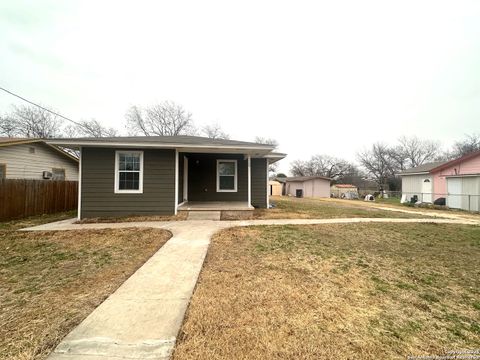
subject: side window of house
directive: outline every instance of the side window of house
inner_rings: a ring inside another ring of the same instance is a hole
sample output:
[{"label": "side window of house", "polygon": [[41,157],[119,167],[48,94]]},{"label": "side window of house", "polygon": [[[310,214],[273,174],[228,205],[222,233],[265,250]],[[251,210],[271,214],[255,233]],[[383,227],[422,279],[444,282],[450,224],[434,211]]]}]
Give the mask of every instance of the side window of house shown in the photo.
[{"label": "side window of house", "polygon": [[0,164],[0,180],[6,178],[6,164]]},{"label": "side window of house", "polygon": [[143,152],[135,151],[116,151],[115,178],[115,193],[139,193],[143,192]]},{"label": "side window of house", "polygon": [[237,160],[217,160],[217,192],[237,192]]},{"label": "side window of house", "polygon": [[65,180],[65,169],[61,168],[53,168],[52,171],[52,180]]}]

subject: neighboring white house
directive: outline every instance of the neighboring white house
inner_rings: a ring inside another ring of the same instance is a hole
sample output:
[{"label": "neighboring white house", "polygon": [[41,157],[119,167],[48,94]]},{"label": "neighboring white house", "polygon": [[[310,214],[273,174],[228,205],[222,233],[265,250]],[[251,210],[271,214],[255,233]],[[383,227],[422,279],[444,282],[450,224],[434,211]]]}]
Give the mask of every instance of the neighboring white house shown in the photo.
[{"label": "neighboring white house", "polygon": [[10,138],[0,138],[0,179],[12,179],[61,180],[78,181],[78,159],[57,147],[46,143],[40,139]]},{"label": "neighboring white house", "polygon": [[480,151],[476,151],[447,162],[439,162],[426,164],[413,168],[404,171],[399,174],[402,178],[402,201],[408,201],[416,200],[426,203],[433,203],[445,205],[451,208],[455,208],[473,211],[480,211]]},{"label": "neighboring white house", "polygon": [[300,197],[313,197],[330,198],[330,183],[331,179],[327,177],[319,176],[307,176],[303,177],[286,177],[286,195]]}]

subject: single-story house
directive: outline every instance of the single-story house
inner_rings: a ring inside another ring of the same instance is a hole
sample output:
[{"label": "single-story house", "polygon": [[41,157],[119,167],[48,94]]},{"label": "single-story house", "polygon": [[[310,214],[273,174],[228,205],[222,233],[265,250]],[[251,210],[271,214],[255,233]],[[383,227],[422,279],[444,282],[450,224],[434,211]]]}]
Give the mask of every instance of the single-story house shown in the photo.
[{"label": "single-story house", "polygon": [[331,195],[332,193],[333,197],[342,198],[358,198],[358,189],[355,185],[349,184],[335,184],[330,187]]},{"label": "single-story house", "polygon": [[402,178],[402,201],[408,201],[416,195],[419,201],[427,203],[431,203],[439,199],[445,199],[445,203],[448,207],[476,211],[480,211],[480,151],[476,151],[456,159],[445,162],[437,162],[426,164],[403,171],[399,174]]},{"label": "single-story house", "polygon": [[269,195],[272,196],[281,196],[282,194],[282,190],[283,186],[281,182],[274,180],[270,180],[269,183]]},{"label": "single-story house", "polygon": [[136,137],[79,138],[49,140],[49,144],[76,149],[80,153],[79,218],[136,215],[168,215],[175,214],[180,210],[251,210],[255,207],[262,208],[269,208],[268,183],[268,168],[270,164],[284,158],[285,154],[275,153],[272,145],[230,140],[214,139],[192,136],[142,136]]},{"label": "single-story house", "polygon": [[331,179],[327,177],[321,176],[302,176],[298,177],[286,177],[286,195],[290,196],[303,197],[311,197],[330,198],[330,183]]},{"label": "single-story house", "polygon": [[76,157],[53,145],[47,143],[41,139],[0,137],[0,179],[62,180],[77,181],[79,163]]}]

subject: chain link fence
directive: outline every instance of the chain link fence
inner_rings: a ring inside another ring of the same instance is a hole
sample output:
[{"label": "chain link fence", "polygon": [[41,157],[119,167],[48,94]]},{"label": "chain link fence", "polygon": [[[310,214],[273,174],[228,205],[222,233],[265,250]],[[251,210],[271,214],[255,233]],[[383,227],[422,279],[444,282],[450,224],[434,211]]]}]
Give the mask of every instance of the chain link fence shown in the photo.
[{"label": "chain link fence", "polygon": [[368,195],[373,195],[379,202],[388,203],[427,204],[435,205],[441,207],[466,210],[476,212],[480,212],[480,195],[474,194],[431,193],[415,192],[389,191],[360,190],[358,191],[347,189],[349,190],[335,190],[331,189],[331,197],[345,199],[359,199],[363,200]]}]

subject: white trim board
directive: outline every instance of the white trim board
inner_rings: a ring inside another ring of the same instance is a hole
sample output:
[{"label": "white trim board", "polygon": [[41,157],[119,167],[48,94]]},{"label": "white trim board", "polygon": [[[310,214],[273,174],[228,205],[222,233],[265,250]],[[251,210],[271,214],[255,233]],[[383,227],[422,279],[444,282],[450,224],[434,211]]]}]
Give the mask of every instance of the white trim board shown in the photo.
[{"label": "white trim board", "polygon": [[183,179],[183,200],[184,202],[188,201],[188,157],[186,156],[184,156],[184,160]]},{"label": "white trim board", "polygon": [[77,216],[78,220],[81,220],[81,204],[82,184],[82,149],[80,146],[79,153],[79,160],[78,158],[79,163],[78,180],[78,203]]},{"label": "white trim board", "polygon": [[[114,194],[139,194],[143,193],[144,158],[143,151],[115,150],[115,164],[114,187]],[[140,155],[140,160],[139,183],[139,189],[135,190],[130,189],[128,190],[123,190],[119,189],[119,153],[131,154],[135,154]]]},{"label": "white trim board", "polygon": [[175,150],[175,189],[174,193],[175,199],[174,205],[175,204],[174,214],[177,215],[178,209],[178,204],[179,184],[179,154],[178,150]]},{"label": "white trim board", "polygon": [[[216,192],[237,192],[238,190],[238,161],[235,159],[217,159],[216,162]],[[220,162],[226,163],[230,162],[235,164],[234,182],[234,189],[230,189],[222,190],[221,191],[220,186],[219,163],[222,163]]]}]

